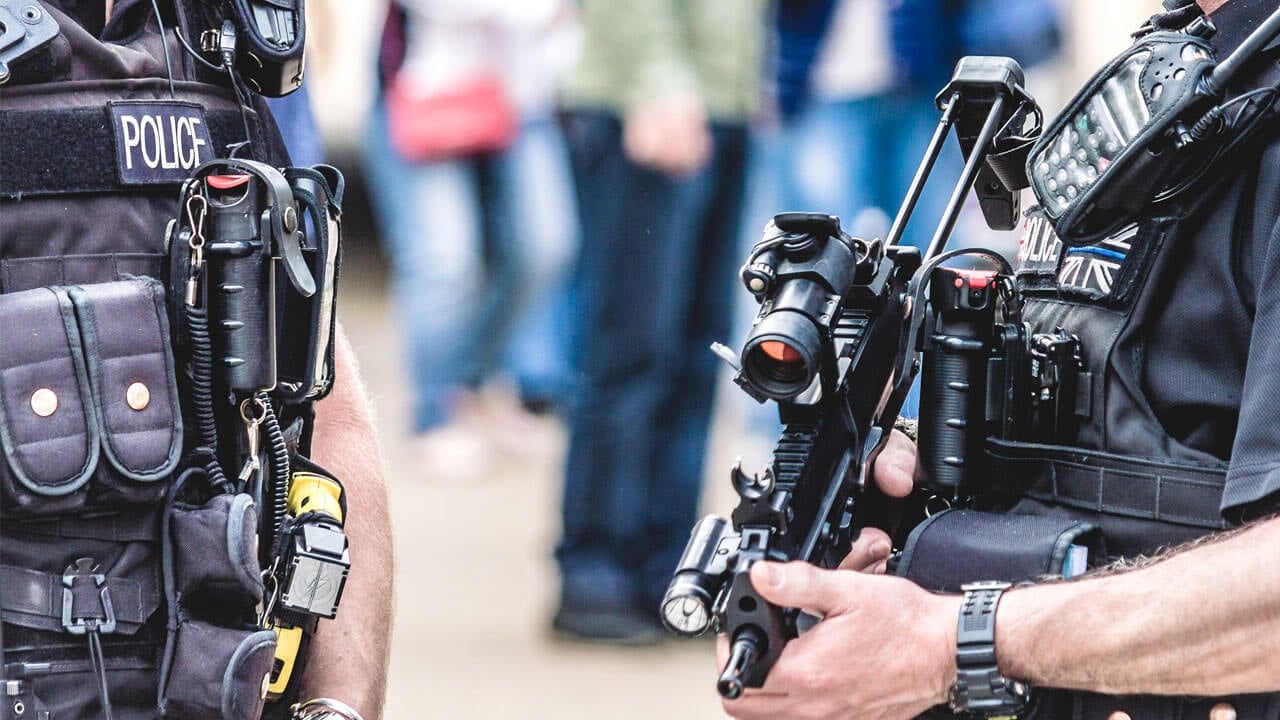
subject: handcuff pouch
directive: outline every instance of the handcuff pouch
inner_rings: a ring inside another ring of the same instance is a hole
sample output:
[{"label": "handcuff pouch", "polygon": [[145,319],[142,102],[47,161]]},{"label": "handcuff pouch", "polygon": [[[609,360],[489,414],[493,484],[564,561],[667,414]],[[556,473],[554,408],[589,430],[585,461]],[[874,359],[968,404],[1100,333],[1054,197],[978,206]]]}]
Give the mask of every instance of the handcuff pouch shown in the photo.
[{"label": "handcuff pouch", "polygon": [[940,592],[959,592],[962,585],[979,581],[1024,582],[1042,578],[1071,576],[1083,571],[1083,554],[1092,559],[1105,557],[1101,532],[1096,526],[1069,518],[986,512],[968,509],[949,509],[930,516],[913,530],[900,553],[892,563],[892,572],[908,579],[928,590]]}]

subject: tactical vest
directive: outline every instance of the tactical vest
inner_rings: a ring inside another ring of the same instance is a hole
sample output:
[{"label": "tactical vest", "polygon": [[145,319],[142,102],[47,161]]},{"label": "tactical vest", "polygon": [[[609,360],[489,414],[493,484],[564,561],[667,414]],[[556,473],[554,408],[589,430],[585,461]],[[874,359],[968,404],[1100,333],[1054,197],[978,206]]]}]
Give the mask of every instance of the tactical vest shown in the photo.
[{"label": "tactical vest", "polygon": [[[1222,513],[1229,454],[1220,455],[1192,447],[1171,435],[1149,400],[1146,383],[1160,380],[1143,377],[1146,325],[1163,311],[1163,300],[1183,277],[1184,266],[1194,262],[1190,245],[1214,236],[1214,248],[1227,253],[1233,243],[1222,240],[1250,230],[1241,226],[1241,208],[1247,209],[1251,179],[1242,176],[1231,185],[1207,191],[1203,201],[1170,217],[1153,217],[1088,247],[1064,247],[1038,207],[1028,211],[1018,257],[1016,280],[1026,302],[1023,312],[1031,333],[1077,338],[1081,364],[1072,401],[1075,426],[1067,436],[1030,441],[988,437],[986,449],[991,462],[994,495],[1007,513],[1079,519],[1101,528],[1106,554],[1092,563],[1151,554],[1234,524]],[[1039,689],[1034,718],[1107,718],[1119,710],[1135,720],[1209,717],[1210,709],[1223,702],[1232,705],[1240,718],[1280,718],[1280,695],[1267,694],[1217,698],[1119,697]],[[1223,328],[1222,341],[1248,345],[1247,330]],[[1232,292],[1233,286],[1223,285],[1219,292]]]},{"label": "tactical vest", "polygon": [[[318,613],[294,612],[307,602],[279,591],[281,567],[274,567],[290,529],[311,519],[341,522],[341,501],[309,517],[288,509],[291,474],[303,467],[324,483],[324,472],[306,462],[312,401],[329,389],[274,383],[242,392],[225,384],[231,368],[264,360],[250,351],[235,358],[242,321],[225,313],[241,292],[280,310],[261,320],[274,329],[310,320],[311,304],[284,280],[250,288],[217,264],[207,198],[190,180],[202,166],[209,185],[233,197],[240,187],[268,185],[270,213],[227,215],[223,230],[259,223],[296,240],[308,229],[299,249],[331,312],[341,186],[337,174],[289,169],[284,146],[261,99],[194,57],[207,33],[221,29],[231,3],[161,1],[159,20],[150,1],[117,0],[111,22],[100,31],[82,17],[96,3],[71,0],[0,0],[0,80],[0,177],[0,583],[6,716],[13,718],[149,718],[258,718],[271,685],[269,714],[285,712]],[[325,316],[318,343],[296,351],[332,368],[332,324]],[[52,20],[56,37],[15,59],[26,27],[28,41]],[[243,233],[224,243],[224,258],[236,257],[234,248],[263,249]],[[277,656],[278,643],[300,651],[298,664]],[[241,160],[207,166],[234,153]],[[281,352],[281,369],[296,360]]]}]

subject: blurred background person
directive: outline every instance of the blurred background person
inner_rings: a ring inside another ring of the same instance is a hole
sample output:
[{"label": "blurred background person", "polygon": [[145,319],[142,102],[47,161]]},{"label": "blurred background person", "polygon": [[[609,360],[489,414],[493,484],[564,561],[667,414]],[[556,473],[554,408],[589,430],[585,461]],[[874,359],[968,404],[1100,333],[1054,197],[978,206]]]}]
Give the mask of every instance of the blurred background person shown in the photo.
[{"label": "blurred background person", "polygon": [[[934,99],[950,79],[957,61],[964,55],[1008,55],[1030,68],[1053,57],[1062,43],[1057,0],[787,0],[780,0],[772,17],[774,42],[772,103],[753,128],[742,257],[774,214],[785,211],[813,211],[837,215],[845,232],[860,238],[886,238],[941,116]],[[956,140],[949,137],[900,241],[925,250],[930,243],[964,165]],[[740,397],[738,404],[745,433],[742,450],[750,470],[767,458],[780,429],[776,408]],[[976,210],[964,213],[948,245],[952,248],[981,243],[1013,255],[1017,237],[989,231]],[[747,292],[739,290],[739,327],[734,339],[742,338],[759,308]],[[901,412],[912,418],[918,413],[919,391],[914,387]]]},{"label": "blurred background person", "polygon": [[[578,240],[566,149],[554,115],[557,78],[576,55],[576,26],[569,0],[398,0],[390,6],[379,55],[379,89],[372,114],[364,164],[392,275],[394,311],[401,326],[413,396],[411,419],[420,471],[454,480],[483,477],[496,439],[504,450],[547,443],[523,409],[546,410],[569,392],[568,325],[561,309]],[[479,389],[497,379],[510,382],[515,399]]]},{"label": "blurred background person", "polygon": [[757,100],[764,29],[764,0],[582,0],[583,55],[562,92],[583,237],[576,291],[579,320],[574,354],[582,387],[572,417],[561,514],[563,533],[556,551],[561,577],[561,596],[552,627],[571,638],[640,645],[659,639],[658,604],[696,517],[718,361],[707,347],[725,336],[730,321],[745,171],[747,122]]},{"label": "blurred background person", "polygon": [[[386,717],[534,718],[635,720],[724,717],[707,671],[713,662],[710,643],[671,640],[643,650],[558,641],[546,626],[559,601],[561,575],[548,548],[559,536],[563,470],[560,455],[549,453],[533,459],[501,455],[491,482],[464,484],[389,482],[395,542],[402,549],[395,588],[399,597]],[[327,30],[320,54],[308,59],[307,79],[331,161],[343,168],[349,180],[343,218],[347,242],[339,300],[382,426],[390,471],[411,480],[421,473],[410,434],[412,368],[407,355],[392,351],[405,337],[389,307],[389,261],[377,249],[356,160],[370,134],[362,131],[373,93],[374,52],[387,3],[308,0],[308,44]],[[1074,0],[1062,3],[1068,51],[1062,54],[1063,91],[1070,91],[1130,41],[1127,33],[1160,8],[1159,0]],[[727,470],[742,449],[742,438],[730,415],[721,414],[714,424],[704,499],[706,511],[727,514],[736,498],[727,481]],[[771,214],[789,209],[769,201],[745,229],[754,241]],[[1055,104],[1046,95],[1043,74],[1028,78],[1028,87],[1051,116]],[[1024,1],[995,0],[1001,12],[1016,12]],[[709,352],[672,343],[670,354]],[[739,281],[733,279],[732,293],[751,302]],[[745,337],[735,331],[719,339],[733,345]],[[322,9],[330,10],[323,26],[310,13]],[[730,386],[723,400],[747,396]],[[737,251],[733,271],[746,255]],[[903,149],[918,158],[921,150]],[[683,541],[689,527],[678,529]]]},{"label": "blurred background person", "polygon": [[[934,99],[951,77],[955,64],[963,55],[1007,55],[1028,67],[1048,59],[1059,49],[1061,37],[1054,0],[1021,0],[1013,4],[999,0],[782,0],[776,17],[778,133],[771,135],[780,148],[764,155],[775,163],[760,169],[778,177],[776,205],[789,210],[813,210],[836,214],[849,233],[864,238],[885,238],[941,116]],[[957,144],[949,140],[902,239],[903,243],[926,249],[946,206],[963,163]]]}]

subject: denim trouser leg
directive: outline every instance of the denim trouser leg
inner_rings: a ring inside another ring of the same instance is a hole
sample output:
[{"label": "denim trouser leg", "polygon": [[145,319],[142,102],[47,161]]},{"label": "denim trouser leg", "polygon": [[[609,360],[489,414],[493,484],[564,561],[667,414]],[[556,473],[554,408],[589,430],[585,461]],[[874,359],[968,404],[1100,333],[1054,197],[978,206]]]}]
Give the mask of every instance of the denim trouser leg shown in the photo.
[{"label": "denim trouser leg", "polygon": [[[729,321],[728,298],[704,302],[697,292],[706,279],[705,215],[724,223],[725,245],[732,253],[737,213],[720,218],[712,191],[719,164],[714,162],[701,174],[678,180],[632,165],[623,154],[618,121],[606,115],[576,114],[569,124],[583,233],[578,280],[582,318],[576,356],[582,384],[572,423],[563,502],[563,537],[557,553],[563,575],[565,597],[577,602],[624,603],[647,602],[651,596],[647,567],[659,563],[654,553],[672,544],[667,534],[674,532],[681,547],[695,518],[710,403],[699,401],[714,385],[689,376],[689,359],[710,352],[690,345],[690,332],[706,332],[700,312]],[[698,393],[683,396],[684,382],[699,386]]]},{"label": "denim trouser leg", "polygon": [[495,201],[490,210],[500,217],[499,234],[507,239],[515,267],[510,308],[514,308],[508,339],[502,351],[501,367],[512,374],[525,395],[566,404],[571,378],[569,351],[568,287],[578,245],[578,225],[568,153],[560,128],[553,117],[526,118],[513,145],[495,158]]},{"label": "denim trouser leg", "polygon": [[412,423],[414,431],[425,431],[448,420],[459,389],[477,379],[481,369],[476,367],[477,343],[487,336],[478,321],[485,305],[485,272],[480,216],[479,182],[474,161],[410,162],[393,150],[386,129],[386,110],[380,103],[373,115],[367,151],[367,171],[373,203],[381,219],[384,239],[391,265],[395,312],[400,323],[413,395]]},{"label": "denim trouser leg", "polygon": [[723,363],[710,349],[712,342],[725,340],[732,326],[733,294],[742,290],[737,271],[743,260],[738,248],[739,228],[746,183],[746,132],[739,129],[717,129],[714,133],[716,148],[709,167],[693,186],[686,186],[686,209],[695,222],[691,244],[681,248],[673,264],[673,276],[683,271],[675,296],[677,341],[669,342],[669,370],[653,457],[654,490],[648,498],[646,530],[648,541],[641,563],[641,599],[647,609],[657,607],[687,542],[690,531],[697,518],[716,383]]}]

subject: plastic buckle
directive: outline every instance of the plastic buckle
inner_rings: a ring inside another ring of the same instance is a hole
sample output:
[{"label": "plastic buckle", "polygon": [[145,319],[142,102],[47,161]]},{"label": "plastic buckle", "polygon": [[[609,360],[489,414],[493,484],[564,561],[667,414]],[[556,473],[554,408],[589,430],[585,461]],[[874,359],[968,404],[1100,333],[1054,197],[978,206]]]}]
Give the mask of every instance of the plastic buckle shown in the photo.
[{"label": "plastic buckle", "polygon": [[61,32],[57,22],[43,7],[37,0],[0,0],[0,86],[9,81],[10,75],[9,64],[34,52],[55,38]]},{"label": "plastic buckle", "polygon": [[[94,561],[90,558],[79,558],[73,565],[69,566],[62,577],[63,591],[62,626],[72,635],[85,635],[91,632],[106,634],[113,633],[117,628],[116,618],[104,574],[97,573]],[[98,589],[103,618],[75,615],[75,606],[74,586],[77,580],[91,580]]]}]

